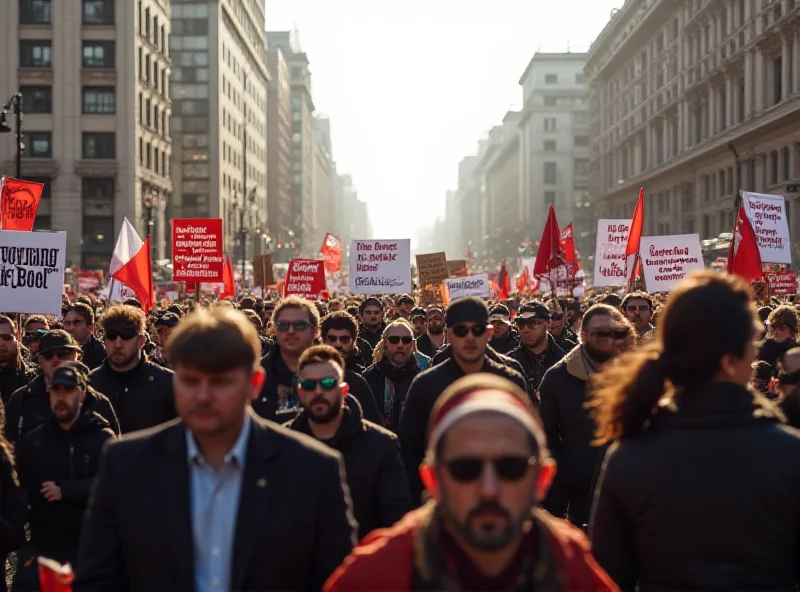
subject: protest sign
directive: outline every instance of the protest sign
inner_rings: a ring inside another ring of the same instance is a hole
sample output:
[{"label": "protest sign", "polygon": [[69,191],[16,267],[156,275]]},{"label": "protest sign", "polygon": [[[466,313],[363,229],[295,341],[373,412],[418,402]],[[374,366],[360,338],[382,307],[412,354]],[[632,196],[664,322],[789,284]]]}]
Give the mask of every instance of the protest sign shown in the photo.
[{"label": "protest sign", "polygon": [[671,291],[677,283],[689,275],[692,271],[704,269],[704,263],[698,234],[687,234],[647,237],[641,237],[640,251],[647,290],[652,293]]},{"label": "protest sign", "polygon": [[190,283],[214,283],[223,281],[223,242],[222,219],[200,219],[172,219],[173,281],[184,281]]},{"label": "protest sign", "polygon": [[416,255],[417,268],[418,272],[421,304],[425,306],[444,302],[442,291],[443,289],[442,282],[449,277],[447,260],[444,252],[425,254]]},{"label": "protest sign", "polygon": [[743,192],[743,201],[748,218],[755,234],[762,263],[777,263],[791,265],[791,247],[789,229],[784,196],[760,194],[748,192]]},{"label": "protest sign", "polygon": [[254,276],[253,285],[259,287],[274,284],[274,278],[272,254],[270,253],[255,258],[252,262]]},{"label": "protest sign", "polygon": [[0,234],[0,304],[4,312],[38,314],[60,314],[64,281],[66,250],[66,232],[31,232],[2,230]]},{"label": "protest sign", "polygon": [[34,224],[39,204],[45,184],[5,177],[0,182],[0,228],[7,230],[31,231]]},{"label": "protest sign", "polygon": [[582,298],[585,294],[585,276],[583,270],[579,270],[573,275],[571,270],[573,264],[561,265],[550,273],[550,278],[543,277],[539,279],[539,289],[543,296],[548,294],[552,295],[552,287],[549,281],[554,278],[556,286],[556,297],[560,298],[570,296],[570,290],[573,297]]},{"label": "protest sign", "polygon": [[291,259],[289,263],[287,274],[284,281],[283,290],[283,296],[295,295],[309,299],[317,299],[321,293],[326,289],[326,280],[325,275],[324,260],[298,259]]},{"label": "protest sign", "polygon": [[448,277],[452,278],[459,277],[465,277],[468,275],[467,262],[466,260],[451,260],[447,261],[448,271]]},{"label": "protest sign", "polygon": [[462,297],[472,296],[489,299],[491,291],[489,278],[489,274],[485,273],[461,278],[449,278],[444,281],[449,301],[453,301]]},{"label": "protest sign", "polygon": [[412,291],[410,252],[410,239],[399,239],[397,240],[355,240],[351,242],[350,253],[349,280],[349,293],[374,294],[395,294],[408,293]]},{"label": "protest sign", "polygon": [[769,286],[769,294],[773,296],[779,296],[797,294],[797,282],[795,272],[790,269],[785,271],[766,272],[764,275]]},{"label": "protest sign", "polygon": [[597,287],[622,286],[626,285],[625,264],[625,251],[632,221],[628,219],[598,219],[593,286]]}]

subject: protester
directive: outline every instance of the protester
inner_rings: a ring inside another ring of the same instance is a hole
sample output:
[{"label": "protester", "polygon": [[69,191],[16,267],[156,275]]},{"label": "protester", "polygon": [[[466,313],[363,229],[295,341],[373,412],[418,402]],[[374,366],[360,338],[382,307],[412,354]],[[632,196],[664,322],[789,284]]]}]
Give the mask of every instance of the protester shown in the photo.
[{"label": "protester", "polygon": [[784,412],[788,424],[796,428],[800,428],[800,348],[793,348],[785,353],[781,358],[778,364],[777,383],[777,390],[779,394],[781,410]]},{"label": "protester", "polygon": [[536,301],[532,301],[522,305],[519,309],[515,321],[519,334],[521,345],[510,352],[509,356],[518,361],[523,369],[527,385],[527,391],[532,402],[538,405],[537,392],[546,371],[563,358],[565,354],[548,330],[551,313],[543,303]]},{"label": "protester", "polygon": [[260,344],[254,328],[241,313],[228,309],[196,312],[180,324],[167,343],[167,354],[175,368],[175,401],[180,419],[107,446],[90,502],[80,546],[75,591],[90,590],[318,590],[353,547],[355,530],[341,455],[314,440],[261,419],[250,411],[250,402],[259,396],[265,373],[259,365]]},{"label": "protester", "polygon": [[786,305],[775,307],[769,315],[767,322],[767,336],[759,348],[758,359],[767,363],[775,369],[778,360],[784,353],[798,346],[797,338],[799,321],[797,313],[793,307]]},{"label": "protester", "polygon": [[426,332],[427,328],[427,315],[425,309],[421,307],[414,307],[411,312],[409,319],[412,325],[414,336],[418,341]]},{"label": "protester", "polygon": [[566,352],[571,351],[579,342],[578,337],[567,325],[567,318],[564,305],[554,298],[547,301],[546,306],[550,312],[549,331],[554,338],[559,347]]},{"label": "protester", "polygon": [[397,297],[394,302],[394,307],[397,317],[402,319],[409,320],[411,312],[417,304],[413,297],[407,294],[404,294]]},{"label": "protester", "polygon": [[648,293],[639,291],[626,294],[622,301],[620,308],[623,313],[633,325],[636,330],[639,343],[642,343],[651,336],[655,328],[651,321],[654,309],[652,298]]},{"label": "protester", "polygon": [[428,308],[426,322],[426,331],[422,336],[417,338],[417,350],[432,359],[446,343],[445,322],[444,310],[437,305]]},{"label": "protester", "polygon": [[760,327],[749,286],[736,277],[710,272],[697,272],[674,289],[661,319],[657,341],[627,355],[597,375],[594,407],[599,441],[614,442],[606,457],[592,519],[591,535],[596,558],[623,590],[792,590],[800,583],[797,567],[800,519],[800,434],[782,425],[776,407],[747,389],[757,352],[755,340]]},{"label": "protester", "polygon": [[36,375],[35,369],[29,364],[24,359],[16,337],[16,323],[8,316],[0,315],[0,395],[3,404],[7,405],[12,394],[29,383]]},{"label": "protester", "polygon": [[492,348],[500,354],[507,355],[513,350],[519,347],[520,343],[519,338],[514,328],[511,323],[511,316],[508,307],[502,304],[498,304],[491,308],[490,313],[490,321],[493,327],[493,336],[489,343]]},{"label": "protester", "polygon": [[164,357],[164,349],[170,334],[178,325],[180,321],[180,317],[174,313],[170,312],[165,312],[156,319],[154,324],[156,339],[157,349],[150,357],[151,361],[160,365],[165,368],[169,368],[169,363]]},{"label": "protester", "polygon": [[371,364],[371,360],[364,357],[370,355],[372,348],[369,344],[358,338],[358,324],[355,318],[345,312],[334,312],[326,316],[321,322],[320,328],[322,341],[326,344],[333,346],[342,354],[346,361],[346,369],[363,375],[367,367]]},{"label": "protester", "polygon": [[375,347],[380,339],[385,328],[386,324],[384,320],[384,306],[380,299],[373,297],[369,297],[364,300],[359,307],[359,316],[360,322],[359,337],[369,344],[370,348],[369,356],[371,357]]},{"label": "protester", "polygon": [[25,318],[23,337],[23,345],[29,350],[30,356],[29,364],[33,366],[38,366],[38,343],[42,336],[48,331],[50,327],[48,319],[41,315],[32,315]]},{"label": "protester", "polygon": [[[13,446],[0,434],[0,564],[4,568],[3,573],[4,577],[0,578],[0,592],[6,592],[8,574],[7,561],[10,554],[19,549],[26,541],[26,532],[27,510],[24,495],[19,485],[14,463]],[[0,413],[0,429],[5,433],[4,417]]]},{"label": "protester", "polygon": [[106,350],[103,344],[94,335],[95,313],[92,307],[86,303],[76,302],[69,309],[64,317],[63,324],[66,331],[71,334],[81,347],[83,354],[81,360],[91,371],[100,366],[106,358]]},{"label": "protester", "polygon": [[438,590],[558,590],[602,591],[618,589],[593,559],[584,535],[566,522],[553,518],[538,508],[556,471],[555,464],[550,460],[541,426],[522,388],[497,376],[476,374],[458,380],[447,388],[435,405],[429,421],[426,462],[421,471],[432,500],[393,527],[374,532],[351,554],[325,585],[326,592]]}]

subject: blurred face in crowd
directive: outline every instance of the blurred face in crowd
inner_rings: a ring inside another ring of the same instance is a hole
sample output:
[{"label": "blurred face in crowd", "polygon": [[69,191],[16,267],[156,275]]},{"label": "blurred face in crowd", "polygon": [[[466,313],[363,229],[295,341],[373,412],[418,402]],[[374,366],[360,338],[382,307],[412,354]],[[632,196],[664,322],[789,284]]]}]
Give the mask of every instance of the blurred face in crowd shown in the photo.
[{"label": "blurred face in crowd", "polygon": [[146,342],[145,336],[139,332],[136,326],[127,323],[116,326],[104,327],[104,342],[110,366],[116,371],[126,371],[135,367],[141,359],[141,352]]},{"label": "blurred face in crowd", "polygon": [[411,324],[412,322],[415,337],[419,338],[425,333],[426,329],[426,320],[424,316],[417,315],[411,318]]},{"label": "blurred face in crowd", "polygon": [[64,362],[73,362],[78,361],[78,350],[72,349],[62,349],[60,350],[53,350],[49,351],[44,354],[38,354],[39,365],[43,373],[48,380],[51,379],[56,369]]},{"label": "blurred face in crowd", "polygon": [[17,360],[18,352],[18,348],[15,334],[13,328],[10,324],[3,322],[5,323],[0,323],[0,366],[12,365]]},{"label": "blurred face in crowd", "polygon": [[455,360],[464,363],[474,363],[482,360],[485,354],[487,345],[493,334],[493,329],[491,325],[480,325],[474,322],[464,322],[448,328],[448,340],[452,348],[453,356]]},{"label": "blurred face in crowd", "polygon": [[502,339],[508,336],[510,330],[510,326],[507,320],[493,319],[491,323],[494,329],[494,339]]},{"label": "blurred face in crowd", "polygon": [[782,361],[782,371],[779,375],[778,389],[783,399],[794,393],[800,393],[800,350],[794,349],[784,355]]},{"label": "blurred face in crowd", "polygon": [[616,357],[631,347],[633,337],[627,325],[615,319],[610,315],[599,314],[593,316],[581,332],[581,339],[587,354],[592,361],[599,364],[603,364]]},{"label": "blurred face in crowd", "polygon": [[626,304],[625,310],[623,311],[625,315],[639,332],[644,331],[650,322],[652,315],[652,310],[647,300],[641,299],[630,299]]},{"label": "blurred face in crowd", "polygon": [[92,326],[87,325],[85,318],[75,311],[71,311],[64,317],[63,324],[64,328],[79,344],[83,344],[89,336]]},{"label": "blurred face in crowd", "polygon": [[549,323],[549,329],[551,333],[557,336],[561,335],[564,329],[566,322],[566,317],[563,309],[559,311],[555,311],[551,310],[550,318]]},{"label": "blurred face in crowd", "polygon": [[437,311],[428,312],[427,321],[427,329],[430,334],[435,335],[440,335],[444,332],[445,326],[445,321],[443,313]]},{"label": "blurred face in crowd", "polygon": [[414,306],[412,302],[404,301],[395,306],[397,318],[409,319],[410,314]]},{"label": "blurred face in crowd", "polygon": [[325,337],[325,343],[335,348],[346,358],[355,348],[355,343],[351,334],[345,329],[330,329]]},{"label": "blurred face in crowd", "polygon": [[310,313],[302,308],[290,307],[282,310],[275,322],[277,342],[283,352],[291,356],[298,356],[312,345],[319,329],[311,323]]},{"label": "blurred face in crowd", "polygon": [[24,344],[29,350],[33,359],[34,359],[38,352],[39,339],[47,332],[48,328],[46,324],[38,322],[31,322],[26,324],[23,337]]},{"label": "blurred face in crowd", "polygon": [[538,348],[546,341],[548,332],[548,321],[544,319],[534,318],[521,318],[517,317],[516,323],[519,333],[520,340],[523,345],[530,348]]},{"label": "blurred face in crowd", "polygon": [[338,300],[332,300],[329,304],[329,311],[332,312],[338,312],[342,310],[343,308],[342,302]]},{"label": "blurred face in crowd", "polygon": [[162,324],[158,324],[155,329],[158,345],[163,348],[165,345],[167,340],[174,328]]},{"label": "blurred face in crowd", "polygon": [[769,337],[775,341],[782,343],[794,339],[794,333],[790,327],[778,319],[776,319],[769,327]]},{"label": "blurred face in crowd", "polygon": [[62,385],[52,385],[49,394],[51,411],[54,417],[59,424],[69,426],[76,420],[80,412],[81,406],[85,396],[85,392],[81,388],[75,387],[69,387]]},{"label": "blurred face in crowd", "polygon": [[345,396],[342,369],[336,364],[329,361],[307,365],[298,372],[298,394],[301,404],[310,421],[320,424],[327,424],[341,416]]},{"label": "blurred face in crowd", "polygon": [[389,329],[384,339],[384,345],[386,353],[391,364],[397,367],[401,367],[409,361],[414,349],[414,336],[409,328],[402,325],[396,325]]},{"label": "blurred face in crowd", "polygon": [[371,305],[366,307],[361,315],[361,321],[364,325],[366,327],[372,330],[376,329],[382,324],[384,313],[382,307]]}]

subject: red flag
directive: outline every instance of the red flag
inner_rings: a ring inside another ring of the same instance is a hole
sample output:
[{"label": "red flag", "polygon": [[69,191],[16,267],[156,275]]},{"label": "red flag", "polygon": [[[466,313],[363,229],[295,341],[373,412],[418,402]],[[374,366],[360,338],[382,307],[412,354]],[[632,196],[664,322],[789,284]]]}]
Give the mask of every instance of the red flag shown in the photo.
[{"label": "red flag", "polygon": [[575,251],[573,231],[573,225],[571,221],[562,231],[560,236],[562,245],[564,249],[564,259],[567,264],[575,262]]},{"label": "red flag", "polygon": [[41,592],[71,592],[74,575],[70,565],[68,564],[62,565],[56,561],[39,556],[37,559],[38,563],[38,568],[40,588]]},{"label": "red flag", "polygon": [[559,265],[563,263],[563,249],[560,239],[560,232],[554,207],[550,205],[548,217],[543,232],[536,258],[533,271],[533,276],[541,276],[548,275],[550,271],[556,269]]},{"label": "red flag", "polygon": [[734,227],[733,236],[729,252],[727,264],[727,272],[738,275],[750,282],[761,278],[763,274],[761,259],[755,235],[743,205],[739,209]]},{"label": "red flag", "polygon": [[641,188],[636,207],[634,213],[626,247],[626,272],[627,282],[629,285],[640,271],[639,259],[639,253],[641,237],[643,233],[644,217],[644,199],[645,193],[644,188]]},{"label": "red flag", "polygon": [[234,279],[234,275],[230,258],[226,256],[224,257],[223,276],[223,283],[224,285],[223,289],[219,295],[219,298],[235,297],[236,291]]},{"label": "red flag", "polygon": [[327,233],[323,242],[320,252],[322,254],[325,261],[325,268],[328,273],[335,273],[340,271],[342,260],[342,244],[340,239],[330,233]]},{"label": "red flag", "polygon": [[506,300],[509,298],[511,289],[510,288],[510,277],[506,265],[505,261],[503,261],[500,271],[498,275],[499,296],[498,297],[502,300]]},{"label": "red flag", "polygon": [[26,231],[32,230],[39,204],[45,184],[10,178],[6,177],[3,181],[0,190],[0,202],[2,210],[2,220],[0,226],[3,230]]},{"label": "red flag", "polygon": [[152,269],[150,257],[150,236],[148,235],[141,248],[128,262],[115,272],[112,277],[121,282],[131,289],[141,303],[145,313],[149,313],[155,305],[155,291],[153,285]]}]

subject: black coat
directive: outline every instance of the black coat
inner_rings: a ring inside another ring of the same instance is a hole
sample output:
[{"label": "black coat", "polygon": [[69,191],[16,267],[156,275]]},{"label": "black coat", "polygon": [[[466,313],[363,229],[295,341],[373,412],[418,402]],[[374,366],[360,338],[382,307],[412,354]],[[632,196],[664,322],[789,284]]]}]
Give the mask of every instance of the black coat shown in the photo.
[{"label": "black coat", "polygon": [[[524,376],[524,372],[522,367],[517,360],[505,355],[501,354],[496,351],[489,345],[487,345],[486,352],[486,357],[491,360],[499,364],[506,366]],[[452,345],[446,344],[435,354],[431,361],[431,366],[436,366],[452,358]]]},{"label": "black coat", "polygon": [[[412,509],[410,494],[405,470],[401,460],[398,439],[393,433],[371,422],[362,419],[360,404],[354,397],[348,395],[345,400],[343,420],[335,436],[324,443],[342,454],[352,501],[354,515],[358,525],[359,540],[377,528],[386,528],[393,525]],[[301,412],[289,425],[291,429],[313,437],[305,412]]]},{"label": "black coat", "polygon": [[[536,393],[540,385],[536,377],[535,363],[533,355],[526,346],[522,345],[509,353],[509,357],[519,362],[523,370],[527,385],[527,391],[533,402],[538,406],[538,400]],[[545,371],[553,366],[565,356],[565,352],[556,342],[552,335],[548,333],[547,338],[548,343],[547,348],[544,353],[544,369]]]},{"label": "black coat", "polygon": [[[17,466],[20,482],[25,492],[30,511],[31,542],[38,552],[62,562],[74,560],[73,556],[78,544],[84,515],[93,479],[96,474],[102,448],[106,441],[116,437],[107,421],[96,413],[84,413],[67,432],[61,428],[52,416],[44,423],[26,435],[18,447]],[[52,481],[61,488],[62,500],[49,503],[40,492],[42,483]]]},{"label": "black coat", "polygon": [[502,355],[509,355],[511,351],[521,346],[518,336],[512,328],[504,338],[493,338],[489,343],[493,350]]},{"label": "black coat", "polygon": [[173,371],[151,362],[144,355],[142,360],[134,373],[126,385],[121,384],[116,372],[111,369],[108,360],[90,374],[90,386],[107,396],[111,402],[118,417],[122,434],[152,427],[176,418],[173,388]]},{"label": "black coat", "polygon": [[81,359],[82,363],[92,370],[102,365],[107,356],[107,352],[103,343],[93,335],[90,334],[86,342],[82,347],[83,354]]},{"label": "black coat", "polygon": [[363,376],[368,366],[365,365],[363,359],[360,348],[356,347],[345,359],[345,366],[346,370],[354,372]]},{"label": "black coat", "polygon": [[362,341],[369,345],[368,351],[362,351],[363,355],[369,355],[371,360],[375,348],[382,338],[383,332],[387,325],[384,321],[379,327],[377,331],[373,332],[360,323],[359,328],[358,339],[359,345],[362,349],[366,349],[362,345]]},{"label": "black coat", "polygon": [[[25,543],[25,526],[27,519],[27,510],[23,493],[18,483],[14,467],[5,449],[0,448],[0,564],[5,565],[5,561],[9,554],[19,549]],[[0,582],[0,591],[6,592],[6,577],[1,577]]]},{"label": "black coat", "polygon": [[[384,358],[380,362],[373,365],[363,375],[375,397],[379,408],[385,419],[385,427],[391,431],[396,433],[403,406],[409,389],[413,380],[421,371],[416,359],[413,355],[403,369],[390,368],[388,360]],[[394,378],[390,380],[394,388],[395,394],[392,413],[387,415],[385,395],[386,389],[387,371]],[[394,421],[389,421],[390,416]]]},{"label": "black coat", "polygon": [[7,405],[12,394],[17,390],[25,386],[33,380],[37,373],[37,369],[27,364],[20,353],[17,361],[14,366],[0,368],[0,394],[3,404]]},{"label": "black coat", "polygon": [[[353,548],[355,541],[355,526],[341,456],[323,444],[253,415],[234,535],[230,591],[317,591]],[[80,545],[74,592],[123,590],[192,592],[195,588],[193,538],[190,497],[190,476],[184,424],[177,420],[115,441],[106,448],[89,504]]]},{"label": "black coat", "polygon": [[[428,422],[430,414],[438,398],[449,385],[466,375],[453,358],[416,375],[407,393],[397,432],[400,440],[403,462],[406,468],[413,503],[417,505],[421,503],[422,485],[418,472],[418,467],[422,462],[426,451]],[[486,357],[482,371],[509,379],[524,390],[526,386],[524,377],[518,372],[495,362]]]},{"label": "black coat", "polygon": [[[426,331],[422,336],[418,338],[416,343],[418,351],[424,355],[428,357],[433,359],[441,348],[437,348],[433,343],[428,333]],[[446,339],[442,346],[443,348],[446,344]]]},{"label": "black coat", "polygon": [[591,533],[595,558],[623,590],[634,590],[638,580],[641,590],[795,590],[800,578],[800,432],[779,423],[769,402],[757,403],[752,393],[738,385],[717,383],[676,396],[677,411],[661,410],[644,433],[613,446],[607,453],[593,513]]}]

